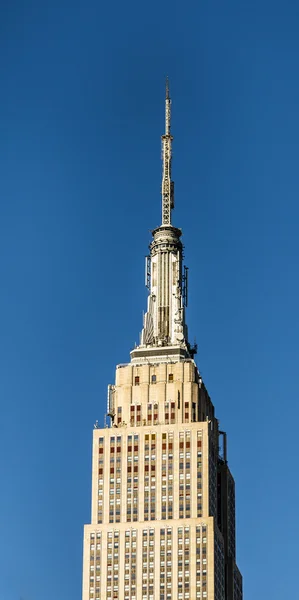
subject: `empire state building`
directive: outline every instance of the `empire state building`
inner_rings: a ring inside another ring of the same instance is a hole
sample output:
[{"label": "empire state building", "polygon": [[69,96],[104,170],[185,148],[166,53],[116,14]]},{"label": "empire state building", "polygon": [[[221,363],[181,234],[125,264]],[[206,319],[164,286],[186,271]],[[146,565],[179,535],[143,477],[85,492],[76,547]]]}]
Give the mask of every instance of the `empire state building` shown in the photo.
[{"label": "empire state building", "polygon": [[108,386],[108,414],[111,425],[101,429],[95,426],[93,436],[91,523],[84,527],[83,600],[242,600],[242,578],[236,563],[235,522],[235,483],[228,466],[226,434],[220,430],[214,407],[195,361],[196,348],[190,344],[185,316],[188,292],[188,270],[183,264],[182,231],[172,224],[172,211],[174,207],[174,186],[171,175],[171,102],[167,84],[165,106],[165,132],[162,137],[163,159],[162,190],[162,224],[153,231],[149,255],[146,260],[146,283],[149,291],[147,308],[139,345],[131,351],[129,364],[116,365],[115,384]]}]

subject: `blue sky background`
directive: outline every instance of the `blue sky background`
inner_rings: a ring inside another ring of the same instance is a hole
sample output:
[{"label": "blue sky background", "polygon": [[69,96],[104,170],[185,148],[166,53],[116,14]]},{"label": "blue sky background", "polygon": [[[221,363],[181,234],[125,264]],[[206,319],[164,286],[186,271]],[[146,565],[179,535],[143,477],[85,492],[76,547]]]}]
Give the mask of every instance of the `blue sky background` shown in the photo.
[{"label": "blue sky background", "polygon": [[186,262],[190,269],[189,330],[200,346],[197,362],[214,403],[222,428],[228,432],[229,461],[237,483],[237,542],[239,566],[244,574],[245,600],[296,598],[298,591],[298,356],[299,82],[299,3],[291,0],[214,0],[198,2],[105,2],[70,0],[2,0],[0,11],[0,392],[1,403],[0,600],[80,600],[83,524],[90,520],[91,439],[94,420],[104,421],[107,384],[114,381],[115,364],[129,361],[129,353],[138,337],[145,307],[144,262],[151,229],[160,224],[160,138],[164,123],[164,75],[169,74],[173,104],[174,159],[172,168],[176,186],[175,225],[183,228]]}]

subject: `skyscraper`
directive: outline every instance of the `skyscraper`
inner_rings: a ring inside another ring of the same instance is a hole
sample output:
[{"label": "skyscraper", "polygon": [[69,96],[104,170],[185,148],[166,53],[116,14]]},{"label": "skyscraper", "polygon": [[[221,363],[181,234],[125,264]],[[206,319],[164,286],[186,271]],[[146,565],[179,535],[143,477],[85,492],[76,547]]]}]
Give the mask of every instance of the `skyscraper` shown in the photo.
[{"label": "skyscraper", "polygon": [[173,226],[171,217],[174,206],[174,186],[171,176],[171,102],[167,84],[165,107],[165,133],[162,137],[163,159],[162,194],[162,225],[153,231],[149,255],[146,259],[146,283],[149,291],[148,302],[139,345],[132,350],[130,363],[116,366],[115,384],[108,386],[108,414],[111,426],[101,429],[95,426],[93,436],[91,524],[84,527],[83,600],[198,600],[242,600],[242,578],[236,564],[235,545],[235,485],[227,463],[226,434],[220,430],[213,405],[194,359],[196,348],[189,343],[185,314],[188,292],[188,270],[184,267],[181,230]]}]

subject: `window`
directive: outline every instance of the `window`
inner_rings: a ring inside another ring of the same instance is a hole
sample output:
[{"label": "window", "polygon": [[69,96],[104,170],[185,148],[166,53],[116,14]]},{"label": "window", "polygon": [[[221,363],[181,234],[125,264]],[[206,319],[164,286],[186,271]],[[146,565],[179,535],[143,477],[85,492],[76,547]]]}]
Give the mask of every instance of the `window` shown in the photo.
[{"label": "window", "polygon": [[140,377],[139,376],[135,376],[135,385],[139,385],[140,381]]},{"label": "window", "polygon": [[157,379],[155,374],[153,374],[151,378],[151,383],[154,384],[155,384]]},{"label": "window", "polygon": [[169,382],[173,382],[173,375],[171,372],[168,376],[168,380]]}]

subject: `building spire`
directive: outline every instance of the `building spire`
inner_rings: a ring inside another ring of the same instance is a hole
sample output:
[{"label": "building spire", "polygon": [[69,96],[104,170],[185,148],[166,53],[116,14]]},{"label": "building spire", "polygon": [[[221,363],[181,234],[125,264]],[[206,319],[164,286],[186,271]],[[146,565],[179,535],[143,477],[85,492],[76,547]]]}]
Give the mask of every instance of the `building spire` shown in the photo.
[{"label": "building spire", "polygon": [[173,139],[171,133],[171,103],[168,78],[166,84],[165,111],[165,133],[162,137],[163,169],[162,176],[162,222],[161,226],[152,231],[152,240],[150,246],[150,254],[146,258],[146,285],[149,291],[147,311],[144,316],[140,345],[131,352],[131,359],[142,360],[146,357],[158,355],[166,360],[173,356],[184,358],[193,356],[194,352],[188,341],[188,331],[185,318],[185,309],[187,305],[188,270],[183,264],[183,246],[181,240],[182,231],[171,224],[171,211],[174,206],[173,196],[174,185],[171,179],[171,145]]},{"label": "building spire", "polygon": [[171,226],[171,211],[174,207],[174,184],[171,179],[171,162],[172,156],[171,147],[173,138],[171,134],[171,102],[169,90],[169,81],[167,76],[166,83],[165,112],[165,133],[162,137],[162,158],[163,162],[162,177],[162,225],[166,225]]}]

